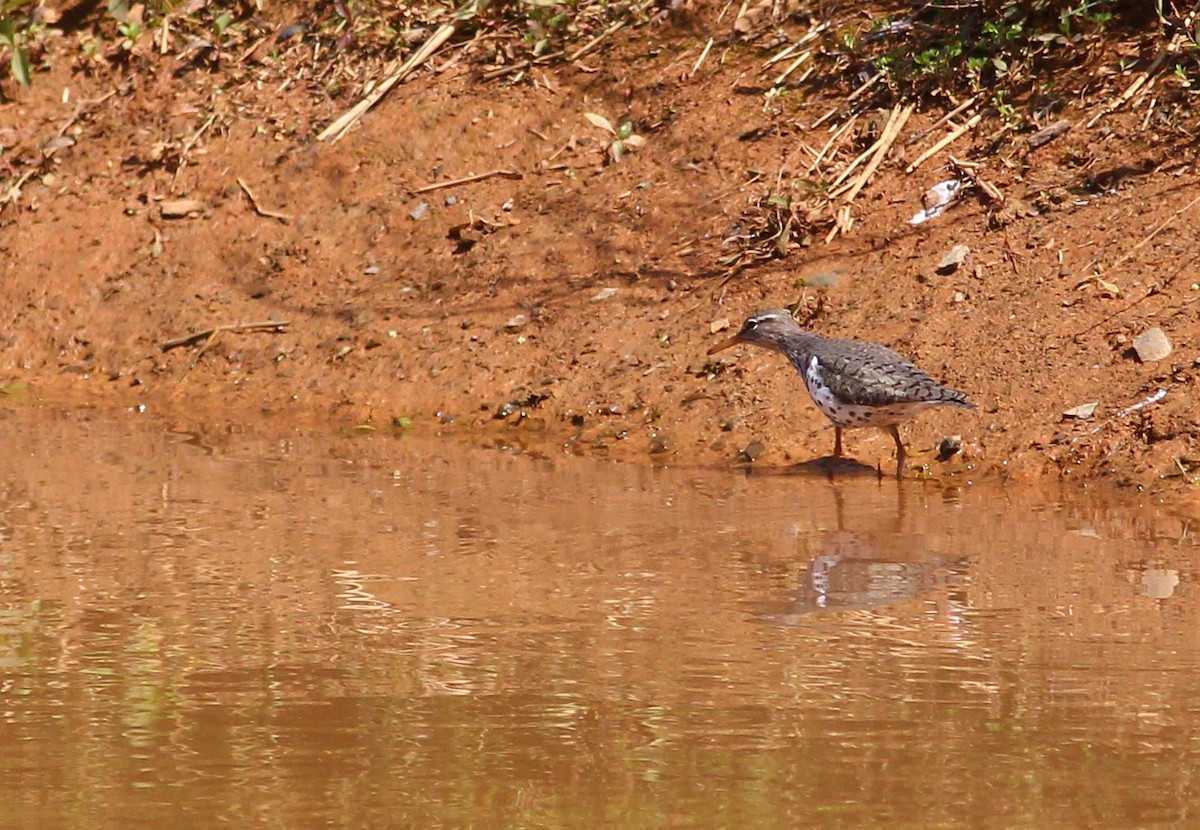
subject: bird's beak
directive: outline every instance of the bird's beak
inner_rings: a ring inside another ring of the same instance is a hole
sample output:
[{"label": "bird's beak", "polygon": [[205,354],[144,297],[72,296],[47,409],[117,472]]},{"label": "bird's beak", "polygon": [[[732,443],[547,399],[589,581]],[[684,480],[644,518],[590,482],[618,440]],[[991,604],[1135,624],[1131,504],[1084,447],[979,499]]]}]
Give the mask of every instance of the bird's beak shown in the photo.
[{"label": "bird's beak", "polygon": [[741,337],[739,333],[719,343],[708,350],[706,355],[711,355],[732,347],[742,342]]}]

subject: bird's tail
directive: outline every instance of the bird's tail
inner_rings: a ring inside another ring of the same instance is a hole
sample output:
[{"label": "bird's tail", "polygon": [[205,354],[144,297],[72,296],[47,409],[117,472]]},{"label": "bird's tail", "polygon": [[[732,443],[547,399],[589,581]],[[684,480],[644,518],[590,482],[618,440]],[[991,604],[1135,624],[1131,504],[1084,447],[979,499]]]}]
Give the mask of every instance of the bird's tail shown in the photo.
[{"label": "bird's tail", "polygon": [[940,402],[946,404],[968,409],[978,409],[977,405],[971,401],[966,393],[958,390],[948,389],[943,389],[944,394]]}]

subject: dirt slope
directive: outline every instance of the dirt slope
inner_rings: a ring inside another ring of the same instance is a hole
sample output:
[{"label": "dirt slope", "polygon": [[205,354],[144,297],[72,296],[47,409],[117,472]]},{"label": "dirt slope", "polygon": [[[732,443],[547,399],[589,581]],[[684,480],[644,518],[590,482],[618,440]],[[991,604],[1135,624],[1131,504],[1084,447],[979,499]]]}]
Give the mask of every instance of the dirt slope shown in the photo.
[{"label": "dirt slope", "polygon": [[[708,359],[705,350],[756,308],[800,302],[802,322],[823,333],[885,342],[979,402],[979,410],[928,413],[908,428],[909,442],[933,475],[1106,477],[1165,490],[1187,489],[1200,462],[1197,235],[1196,115],[1162,114],[1144,97],[1086,126],[1146,62],[1065,106],[1071,130],[1034,149],[992,112],[972,131],[909,175],[903,169],[929,142],[905,143],[944,112],[916,111],[880,169],[851,205],[854,227],[831,242],[794,236],[785,256],[730,269],[723,259],[747,250],[768,214],[767,195],[802,194],[819,173],[829,178],[871,142],[848,139],[816,174],[805,170],[845,118],[813,124],[846,100],[845,78],[770,100],[763,53],[747,46],[718,47],[691,73],[717,15],[714,11],[617,34],[590,59],[538,68],[515,84],[484,80],[449,54],[395,89],[341,141],[317,144],[312,137],[355,99],[318,94],[250,55],[199,70],[151,50],[126,66],[84,70],[69,35],[28,93],[7,82],[0,117],[7,183],[34,171],[0,213],[0,370],[13,400],[139,405],[232,422],[262,417],[335,429],[365,423],[467,432],[541,448],[683,463],[734,463],[750,445],[760,467],[801,462],[828,453],[833,434],[789,366],[775,355],[736,349]],[[974,161],[1007,199],[1002,207],[970,195],[919,229],[908,225],[929,187],[949,177],[948,154]],[[207,345],[161,350],[174,337],[217,325],[287,320],[282,332],[224,332]],[[646,143],[615,163],[605,153],[612,138],[584,113],[633,124]],[[866,464],[890,466],[891,439],[866,430],[848,435],[848,451]],[[1167,358],[1145,364],[1132,356],[1132,339],[1157,325],[1174,346]],[[963,453],[942,464],[929,451],[948,434],[962,435]],[[970,246],[969,258],[953,273],[938,273],[938,263],[956,243]],[[497,171],[514,172],[424,193],[422,186]],[[180,219],[163,215],[178,198],[198,200],[199,209]],[[1063,419],[1064,409],[1097,402],[1089,420]],[[1162,388],[1165,398],[1122,416]]]}]

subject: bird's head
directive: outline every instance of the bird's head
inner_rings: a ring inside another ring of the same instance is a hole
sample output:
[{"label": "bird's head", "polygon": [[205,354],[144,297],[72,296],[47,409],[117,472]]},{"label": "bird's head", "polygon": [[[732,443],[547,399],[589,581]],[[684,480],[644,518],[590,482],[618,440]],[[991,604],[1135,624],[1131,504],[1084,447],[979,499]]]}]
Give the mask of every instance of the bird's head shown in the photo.
[{"label": "bird's head", "polygon": [[780,308],[774,308],[756,312],[746,319],[741,328],[735,335],[709,349],[707,354],[711,355],[740,343],[751,344],[782,351],[788,336],[799,332],[800,328],[788,310]]}]

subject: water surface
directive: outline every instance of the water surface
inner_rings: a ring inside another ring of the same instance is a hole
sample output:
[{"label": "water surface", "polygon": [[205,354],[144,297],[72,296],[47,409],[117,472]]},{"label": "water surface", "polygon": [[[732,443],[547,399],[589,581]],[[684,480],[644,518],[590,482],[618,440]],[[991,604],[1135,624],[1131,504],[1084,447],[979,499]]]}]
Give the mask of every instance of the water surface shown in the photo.
[{"label": "water surface", "polygon": [[9,450],[0,461],[0,828],[205,827],[231,823],[278,827],[1121,828],[1197,826],[1200,635],[1196,582],[1197,542],[1187,522],[1170,514],[991,488],[947,491],[922,483],[661,469],[566,457],[540,459],[448,441],[300,437],[174,426],[125,414],[16,412],[3,415]]}]

